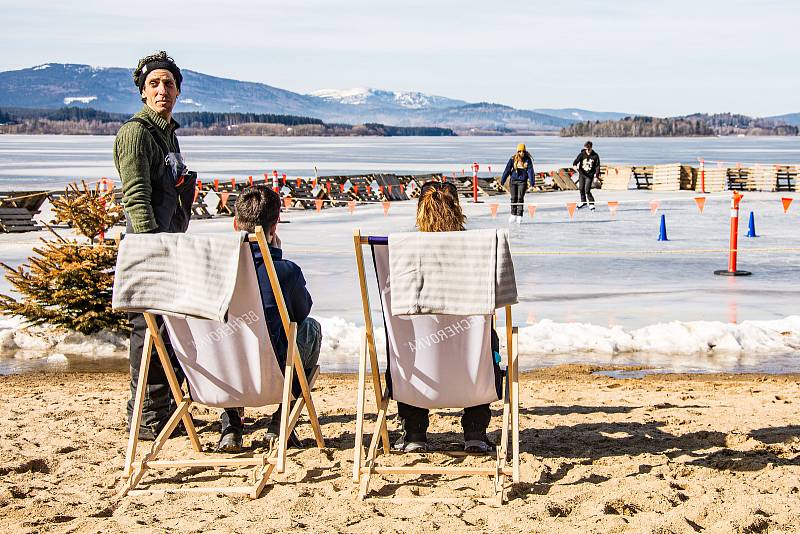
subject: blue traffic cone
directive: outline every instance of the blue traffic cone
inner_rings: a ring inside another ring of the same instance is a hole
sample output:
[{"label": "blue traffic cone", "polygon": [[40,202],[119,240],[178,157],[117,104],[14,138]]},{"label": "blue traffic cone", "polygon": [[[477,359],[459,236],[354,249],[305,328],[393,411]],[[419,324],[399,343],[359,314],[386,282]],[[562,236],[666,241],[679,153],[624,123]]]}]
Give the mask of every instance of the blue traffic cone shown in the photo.
[{"label": "blue traffic cone", "polygon": [[668,241],[666,229],[665,214],[661,214],[660,226],[660,230],[659,234],[658,241]]},{"label": "blue traffic cone", "polygon": [[755,226],[754,215],[753,211],[750,212],[748,230],[746,237],[759,237],[756,233]]}]

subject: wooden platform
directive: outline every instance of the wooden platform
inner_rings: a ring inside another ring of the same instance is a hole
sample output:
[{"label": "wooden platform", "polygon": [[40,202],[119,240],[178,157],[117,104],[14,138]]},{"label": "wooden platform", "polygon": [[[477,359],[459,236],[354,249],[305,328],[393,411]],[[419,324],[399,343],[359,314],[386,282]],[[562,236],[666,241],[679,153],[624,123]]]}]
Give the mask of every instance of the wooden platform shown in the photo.
[{"label": "wooden platform", "polygon": [[[725,191],[728,187],[728,182],[727,175],[728,169],[723,167],[717,167],[713,168],[706,168],[704,172],[705,176],[704,180],[705,184],[705,192],[709,193]],[[695,186],[695,191],[703,191],[700,172],[699,170]]]}]

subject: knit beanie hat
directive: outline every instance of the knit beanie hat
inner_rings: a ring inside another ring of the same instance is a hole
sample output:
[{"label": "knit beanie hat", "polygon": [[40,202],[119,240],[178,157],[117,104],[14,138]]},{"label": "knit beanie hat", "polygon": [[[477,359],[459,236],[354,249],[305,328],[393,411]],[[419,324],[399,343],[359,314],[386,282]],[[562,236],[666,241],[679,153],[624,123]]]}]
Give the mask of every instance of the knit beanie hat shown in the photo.
[{"label": "knit beanie hat", "polygon": [[521,143],[517,145],[517,150],[518,152],[522,152],[526,151],[526,145],[523,143]]},{"label": "knit beanie hat", "polygon": [[181,71],[172,58],[168,56],[165,51],[160,51],[159,53],[144,57],[139,62],[136,69],[133,74],[133,79],[138,88],[140,93],[143,89],[147,76],[153,71],[159,69],[165,69],[171,72],[174,76],[176,85],[179,91],[181,90],[182,76]]}]

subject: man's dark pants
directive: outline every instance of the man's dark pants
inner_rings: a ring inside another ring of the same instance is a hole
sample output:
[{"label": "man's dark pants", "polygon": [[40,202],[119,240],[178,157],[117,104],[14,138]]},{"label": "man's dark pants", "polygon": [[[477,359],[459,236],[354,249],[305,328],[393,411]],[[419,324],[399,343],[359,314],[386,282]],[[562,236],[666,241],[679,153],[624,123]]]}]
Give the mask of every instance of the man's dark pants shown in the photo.
[{"label": "man's dark pants", "polygon": [[524,209],[524,199],[527,188],[527,182],[515,180],[512,179],[510,183],[511,207],[511,211],[512,215],[522,216]]},{"label": "man's dark pants", "polygon": [[[158,434],[177,407],[170,390],[167,378],[154,345],[151,354],[151,359],[147,378],[140,431],[140,436],[148,436],[152,439]],[[132,327],[130,338],[129,356],[130,362],[130,383],[131,397],[127,404],[128,425],[130,426],[133,415],[134,402],[142,359],[145,335],[147,328],[144,316],[138,313],[129,313],[128,318]],[[163,320],[157,316],[156,321],[158,325],[174,370],[179,382],[183,383],[184,375],[178,362],[165,328],[163,328]]]},{"label": "man's dark pants", "polygon": [[581,201],[584,205],[588,199],[591,204],[594,204],[595,200],[591,192],[592,185],[593,181],[593,177],[587,176],[579,172],[579,185]]},{"label": "man's dark pants", "polygon": [[[307,317],[298,327],[296,338],[299,353],[304,369],[306,377],[309,378],[311,373],[316,366],[319,358],[322,337],[320,324],[314,318]],[[226,408],[220,415],[222,436],[234,430],[243,430],[242,416],[243,410],[239,408]],[[271,428],[274,429],[278,422],[281,412],[280,405],[278,409],[273,415]],[[299,397],[299,384],[295,376],[293,388],[294,395]],[[299,368],[294,371],[299,372]]]}]

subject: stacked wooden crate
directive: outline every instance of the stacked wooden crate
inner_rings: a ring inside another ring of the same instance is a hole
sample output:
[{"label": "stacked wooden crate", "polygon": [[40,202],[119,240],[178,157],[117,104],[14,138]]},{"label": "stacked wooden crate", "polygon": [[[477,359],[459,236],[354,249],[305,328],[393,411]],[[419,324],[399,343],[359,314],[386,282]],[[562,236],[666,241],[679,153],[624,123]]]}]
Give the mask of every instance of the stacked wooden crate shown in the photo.
[{"label": "stacked wooden crate", "polygon": [[795,191],[796,180],[798,171],[796,166],[764,164],[758,164],[751,167],[751,180],[753,188],[760,191]]},{"label": "stacked wooden crate", "polygon": [[798,175],[798,166],[790,166],[782,165],[777,168],[778,173],[777,178],[777,191],[797,191],[796,187]]},{"label": "stacked wooden crate", "polygon": [[[723,167],[719,167],[715,168],[706,168],[704,171],[704,181],[699,172],[696,182],[695,189],[697,191],[714,192],[726,191],[728,182],[727,177],[727,169]],[[703,180],[705,188],[703,190]]]},{"label": "stacked wooden crate", "polygon": [[677,191],[681,189],[681,166],[678,162],[673,164],[669,164],[655,165],[653,170],[652,185],[652,190],[657,191]]},{"label": "stacked wooden crate", "polygon": [[648,190],[652,189],[654,166],[633,166],[630,170],[636,185],[636,189],[644,189]]},{"label": "stacked wooden crate", "polygon": [[696,178],[696,170],[695,168],[677,163],[671,164],[655,165],[653,170],[652,185],[652,190],[657,191],[668,191],[689,190],[694,189]]},{"label": "stacked wooden crate", "polygon": [[604,166],[601,167],[602,190],[626,190],[629,188],[632,166]]},{"label": "stacked wooden crate", "polygon": [[727,173],[728,189],[730,190],[751,191],[756,189],[754,178],[754,173],[752,168],[738,167],[733,168],[728,168]]},{"label": "stacked wooden crate", "polygon": [[775,191],[777,186],[777,173],[774,165],[755,164],[750,169],[750,174],[754,189],[758,191]]}]

